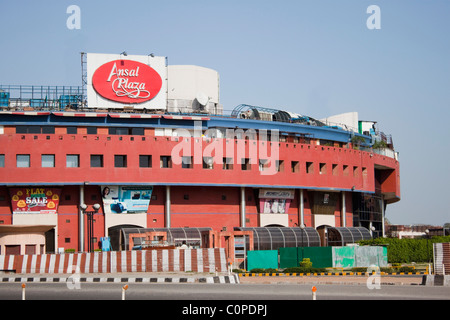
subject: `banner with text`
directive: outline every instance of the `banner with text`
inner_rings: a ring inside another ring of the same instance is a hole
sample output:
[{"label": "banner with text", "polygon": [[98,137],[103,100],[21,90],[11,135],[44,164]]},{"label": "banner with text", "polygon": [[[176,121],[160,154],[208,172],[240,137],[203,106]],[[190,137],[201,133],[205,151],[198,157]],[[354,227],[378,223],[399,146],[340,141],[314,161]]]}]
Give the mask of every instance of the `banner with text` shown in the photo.
[{"label": "banner with text", "polygon": [[9,189],[11,200],[12,209],[13,213],[26,213],[47,214],[56,213],[58,208],[61,191],[60,188],[35,187],[31,188],[11,188]]}]

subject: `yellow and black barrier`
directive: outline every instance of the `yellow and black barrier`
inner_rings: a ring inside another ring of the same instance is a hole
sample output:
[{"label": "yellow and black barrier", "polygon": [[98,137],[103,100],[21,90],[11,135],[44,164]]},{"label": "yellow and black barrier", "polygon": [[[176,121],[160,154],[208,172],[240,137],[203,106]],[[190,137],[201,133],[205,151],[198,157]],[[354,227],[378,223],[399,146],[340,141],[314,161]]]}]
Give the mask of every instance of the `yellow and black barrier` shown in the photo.
[{"label": "yellow and black barrier", "polygon": [[[370,272],[372,273],[366,272],[322,272],[318,273],[240,273],[239,276],[242,277],[290,277],[316,276],[367,276],[377,274],[376,272]],[[427,275],[428,273],[427,271],[423,272],[416,271],[418,272],[392,272],[394,273],[378,272],[382,276],[387,276],[420,275]]]}]

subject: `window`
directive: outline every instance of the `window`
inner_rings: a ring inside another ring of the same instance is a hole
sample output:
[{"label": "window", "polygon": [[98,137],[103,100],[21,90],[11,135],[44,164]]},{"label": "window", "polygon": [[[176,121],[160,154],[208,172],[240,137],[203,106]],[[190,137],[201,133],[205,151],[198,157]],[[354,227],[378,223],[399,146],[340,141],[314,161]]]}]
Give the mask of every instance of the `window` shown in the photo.
[{"label": "window", "polygon": [[66,167],[71,168],[79,167],[79,155],[66,155]]},{"label": "window", "polygon": [[183,156],[182,159],[182,168],[193,168],[193,157],[191,156]]},{"label": "window", "polygon": [[5,167],[5,156],[4,154],[0,154],[0,167]]},{"label": "window", "polygon": [[160,156],[160,168],[170,168],[172,167],[172,163],[171,156]]},{"label": "window", "polygon": [[32,244],[26,244],[25,247],[25,254],[28,255],[32,255],[36,254],[36,245]]},{"label": "window", "polygon": [[152,166],[152,156],[150,155],[139,155],[139,167],[142,168],[151,168]]},{"label": "window", "polygon": [[144,128],[137,128],[119,127],[109,127],[108,132],[111,135],[144,135]]},{"label": "window", "polygon": [[16,126],[16,133],[21,134],[28,133],[28,126]]},{"label": "window", "polygon": [[54,134],[55,132],[55,127],[53,126],[43,126],[41,129],[43,134]]},{"label": "window", "polygon": [[223,158],[223,170],[232,170],[233,168],[233,158]]},{"label": "window", "polygon": [[87,134],[97,134],[97,127],[87,127]]},{"label": "window", "polygon": [[203,157],[203,169],[213,169],[213,165],[214,161],[213,157]]},{"label": "window", "polygon": [[276,160],[275,165],[276,163],[277,172],[284,172],[284,160]]},{"label": "window", "polygon": [[313,162],[306,162],[306,173],[311,174],[313,174],[314,173]]},{"label": "window", "polygon": [[131,135],[144,135],[144,128],[131,128]]},{"label": "window", "polygon": [[326,164],[324,163],[320,163],[319,166],[319,173],[321,174],[325,174],[327,173],[326,168]]},{"label": "window", "polygon": [[30,167],[30,155],[26,154],[16,155],[16,166],[19,168]]},{"label": "window", "polygon": [[355,178],[359,177],[358,167],[356,166],[354,166],[353,169],[353,177],[355,177]]},{"label": "window", "polygon": [[110,133],[111,131],[111,129],[114,129],[115,132],[110,134],[123,135],[128,135],[129,133],[129,128],[116,127],[118,128],[110,128]]},{"label": "window", "polygon": [[269,163],[267,159],[259,159],[259,171],[264,171],[266,168],[267,170],[268,164]]},{"label": "window", "polygon": [[51,154],[46,154],[48,155],[43,154],[41,157],[41,166],[44,168],[48,168],[55,167],[55,155]]},{"label": "window", "polygon": [[103,155],[91,155],[90,158],[91,167],[103,167]]},{"label": "window", "polygon": [[348,176],[349,174],[349,172],[348,165],[343,165],[343,174],[344,176]]},{"label": "window", "polygon": [[67,127],[67,134],[77,134],[77,127],[72,126],[68,126],[70,127]]},{"label": "window", "polygon": [[127,167],[127,156],[125,155],[115,155],[114,158],[114,164],[116,168],[123,168]]},{"label": "window", "polygon": [[299,172],[299,161],[291,161],[291,171],[292,173],[296,173]]},{"label": "window", "polygon": [[338,165],[336,164],[332,164],[332,174],[335,176],[339,175],[338,174]]},{"label": "window", "polygon": [[41,134],[41,133],[46,134],[54,134],[55,132],[55,127],[53,126],[41,126],[22,126],[18,125],[20,126],[16,126],[16,133]]},{"label": "window", "polygon": [[251,170],[251,168],[250,159],[248,158],[242,158],[241,161],[241,170]]}]

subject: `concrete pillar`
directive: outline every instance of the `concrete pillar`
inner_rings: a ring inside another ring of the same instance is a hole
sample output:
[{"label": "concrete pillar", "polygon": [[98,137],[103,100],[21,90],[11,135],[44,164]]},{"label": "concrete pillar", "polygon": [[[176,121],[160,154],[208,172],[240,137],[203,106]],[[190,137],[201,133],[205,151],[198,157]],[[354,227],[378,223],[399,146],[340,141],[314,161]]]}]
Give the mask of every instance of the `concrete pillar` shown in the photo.
[{"label": "concrete pillar", "polygon": [[246,208],[245,191],[245,187],[241,187],[240,190],[240,220],[241,218],[240,225],[242,227],[246,227],[246,213],[245,206]]},{"label": "concrete pillar", "polygon": [[171,226],[171,197],[170,199],[171,193],[170,186],[166,186],[166,194],[165,213],[165,226],[166,228],[170,228]]},{"label": "concrete pillar", "polygon": [[385,209],[384,197],[385,196],[381,195],[381,206],[382,222],[382,237],[385,237],[385,211],[384,207]]},{"label": "concrete pillar", "polygon": [[299,226],[305,226],[304,221],[304,193],[303,189],[300,189],[299,204]]},{"label": "concrete pillar", "polygon": [[342,221],[342,226],[345,227],[346,227],[346,195],[345,191],[342,191],[342,207],[341,211]]},{"label": "concrete pillar", "polygon": [[79,200],[79,252],[84,252],[84,215],[82,210],[81,209],[81,205],[84,204],[84,185],[80,185]]}]

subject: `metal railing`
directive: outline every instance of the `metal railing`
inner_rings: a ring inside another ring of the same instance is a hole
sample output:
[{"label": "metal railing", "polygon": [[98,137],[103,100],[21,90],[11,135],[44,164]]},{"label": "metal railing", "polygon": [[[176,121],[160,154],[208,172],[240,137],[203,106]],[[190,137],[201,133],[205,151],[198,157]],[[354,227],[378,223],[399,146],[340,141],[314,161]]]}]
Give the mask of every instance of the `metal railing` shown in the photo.
[{"label": "metal railing", "polygon": [[48,111],[57,111],[67,109],[67,108],[76,109],[85,105],[85,97],[81,86],[44,86],[22,85],[0,85],[0,108],[3,109],[19,111],[39,111],[43,110]]}]

